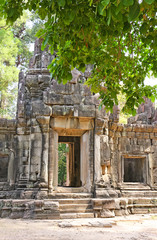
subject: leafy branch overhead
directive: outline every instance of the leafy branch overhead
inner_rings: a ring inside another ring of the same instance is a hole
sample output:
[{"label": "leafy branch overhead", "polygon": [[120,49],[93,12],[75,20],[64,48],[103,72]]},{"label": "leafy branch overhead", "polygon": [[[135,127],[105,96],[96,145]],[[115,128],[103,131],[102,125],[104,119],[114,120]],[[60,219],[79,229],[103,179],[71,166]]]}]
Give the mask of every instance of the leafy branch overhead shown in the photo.
[{"label": "leafy branch overhead", "polygon": [[157,76],[157,1],[155,0],[88,0],[34,0],[24,1],[20,0],[14,1],[10,1],[2,0],[0,7],[1,11],[7,19],[8,23],[14,22],[22,13],[23,9],[27,9],[35,11],[39,14],[40,18],[45,21],[45,26],[38,33],[38,37],[43,38],[42,49],[48,44],[52,53],[57,50],[57,55],[50,65],[49,69],[53,77],[57,78],[59,82],[65,82],[71,79],[71,69],[76,68],[84,72],[86,64],[93,64],[94,68],[91,78],[87,80],[87,84],[91,86],[93,92],[99,92],[103,103],[108,109],[112,109],[113,105],[118,103],[117,95],[121,93],[126,96],[126,104],[123,109],[127,112],[133,112],[135,107],[143,101],[144,96],[154,99],[157,95],[157,87],[144,86],[144,79],[151,72],[152,75]]}]

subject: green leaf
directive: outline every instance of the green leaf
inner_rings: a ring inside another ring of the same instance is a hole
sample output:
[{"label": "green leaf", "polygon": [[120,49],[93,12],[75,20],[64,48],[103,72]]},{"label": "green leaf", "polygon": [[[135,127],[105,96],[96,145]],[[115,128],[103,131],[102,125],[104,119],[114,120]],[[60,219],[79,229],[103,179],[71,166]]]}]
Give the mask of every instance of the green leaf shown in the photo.
[{"label": "green leaf", "polygon": [[68,5],[71,5],[73,0],[68,0],[66,1]]},{"label": "green leaf", "polygon": [[122,0],[124,6],[129,7],[127,6],[132,6],[134,4],[134,0]]},{"label": "green leaf", "polygon": [[68,72],[67,75],[67,79],[68,81],[72,80],[72,76],[71,72]]},{"label": "green leaf", "polygon": [[12,17],[14,15],[15,11],[15,9],[11,8],[10,10],[9,8],[8,15],[10,17]]},{"label": "green leaf", "polygon": [[140,12],[140,6],[138,2],[135,2],[134,5],[129,7],[129,15],[128,20],[130,21],[134,21],[138,16]]},{"label": "green leaf", "polygon": [[111,9],[111,13],[112,17],[115,21],[122,21],[122,14],[120,11],[117,15],[116,11],[117,13],[117,8],[116,7],[112,7]]},{"label": "green leaf", "polygon": [[89,0],[89,5],[90,7],[93,3],[93,0]]},{"label": "green leaf", "polygon": [[151,95],[151,101],[154,102],[155,102],[155,96],[153,95]]},{"label": "green leaf", "polygon": [[41,48],[42,52],[44,50],[48,42],[49,38],[49,36],[46,36],[46,37],[42,43]]},{"label": "green leaf", "polygon": [[110,2],[110,0],[102,0],[101,3],[105,8]]},{"label": "green leaf", "polygon": [[64,1],[66,0],[58,0],[57,2],[60,7],[64,7],[66,2]]},{"label": "green leaf", "polygon": [[105,16],[106,16],[106,13],[105,8],[102,4],[100,1],[97,7],[97,10],[100,15]]},{"label": "green leaf", "polygon": [[4,4],[5,4],[5,0],[0,0],[0,6]]},{"label": "green leaf", "polygon": [[69,10],[71,11],[66,11],[64,15],[64,19],[63,20],[66,25],[68,25],[74,20],[75,16],[75,11],[73,10]]},{"label": "green leaf", "polygon": [[152,4],[155,0],[143,0],[148,4]]},{"label": "green leaf", "polygon": [[47,14],[48,13],[44,10],[40,8],[38,12],[41,19],[44,20]]},{"label": "green leaf", "polygon": [[69,21],[72,22],[75,16],[75,12],[74,11],[70,11],[69,14]]},{"label": "green leaf", "polygon": [[111,20],[111,8],[110,8],[107,13],[107,19],[108,17],[107,24],[109,27]]},{"label": "green leaf", "polygon": [[63,81],[63,85],[64,85],[69,81],[65,78],[63,78],[62,83]]},{"label": "green leaf", "polygon": [[121,10],[123,7],[123,5],[121,1],[118,6],[116,8],[115,14],[118,15],[118,14]]}]

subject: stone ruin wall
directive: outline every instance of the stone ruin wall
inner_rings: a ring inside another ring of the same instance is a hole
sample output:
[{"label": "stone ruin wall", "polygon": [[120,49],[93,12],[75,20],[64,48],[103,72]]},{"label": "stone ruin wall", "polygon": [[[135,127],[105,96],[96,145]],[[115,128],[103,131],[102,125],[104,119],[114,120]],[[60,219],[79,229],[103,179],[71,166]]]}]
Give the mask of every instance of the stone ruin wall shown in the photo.
[{"label": "stone ruin wall", "polygon": [[109,127],[109,143],[111,151],[111,173],[114,187],[121,187],[123,181],[122,170],[122,166],[123,158],[131,157],[131,158],[135,157],[138,158],[142,157],[146,158],[147,169],[144,174],[148,175],[147,176],[146,184],[153,189],[157,189],[157,127],[152,125],[129,124],[123,125],[115,123],[111,123]]},{"label": "stone ruin wall", "polygon": [[0,166],[0,190],[3,190],[10,188],[11,185],[15,183],[16,169],[14,164],[16,161],[15,154],[16,136],[15,138],[16,130],[16,121],[14,120],[0,119],[0,161],[1,159]]},{"label": "stone ruin wall", "polygon": [[[65,85],[59,85],[55,80],[50,77],[47,67],[53,57],[47,52],[42,52],[40,48],[40,40],[36,40],[34,55],[30,62],[30,68],[26,76],[21,72],[19,76],[19,87],[17,109],[17,120],[0,120],[0,155],[1,159],[6,158],[8,162],[8,180],[9,185],[19,189],[30,188],[40,188],[53,190],[53,186],[57,184],[57,178],[53,178],[54,173],[52,169],[57,167],[57,163],[53,160],[57,157],[55,149],[57,145],[57,135],[80,136],[84,134],[88,131],[88,135],[81,139],[82,143],[88,137],[87,149],[84,149],[89,157],[89,161],[86,166],[86,170],[90,169],[88,179],[89,191],[95,188],[102,192],[102,189],[119,189],[123,188],[123,170],[124,158],[131,157],[143,157],[147,160],[146,172],[147,178],[146,183],[151,189],[156,189],[157,183],[157,131],[156,122],[157,111],[149,100],[139,107],[137,116],[129,119],[128,125],[122,125],[118,123],[118,110],[115,105],[113,113],[109,117],[103,109],[99,111],[99,101],[96,95],[91,94],[90,89],[83,83],[90,74],[90,69],[87,69],[83,75],[76,70],[73,73],[73,78],[71,82]],[[26,196],[24,190],[19,197],[26,198],[32,197],[32,192]],[[114,195],[118,197],[118,193]],[[95,194],[98,196],[103,195]]]},{"label": "stone ruin wall", "polygon": [[[82,192],[93,194],[93,211],[95,216],[102,217],[120,215],[132,213],[147,213],[151,205],[152,211],[156,212],[157,182],[157,111],[151,101],[147,99],[139,106],[137,115],[128,119],[128,124],[123,125],[118,123],[118,117],[119,111],[117,106],[114,105],[113,114],[107,114],[104,109],[99,110],[99,104],[98,95],[93,95],[90,90],[84,83],[90,74],[90,67],[87,67],[84,75],[75,69],[72,73],[73,79],[66,85],[58,84],[55,80],[50,77],[47,67],[53,57],[46,51],[42,52],[40,47],[41,41],[37,40],[35,46],[34,56],[30,61],[30,67],[26,75],[19,73],[19,84],[17,108],[17,116],[16,120],[12,120],[0,119],[0,200],[0,217],[23,218],[48,218],[52,219],[60,217],[59,202],[52,201],[57,193],[58,144],[60,136],[74,136],[80,137],[81,157],[80,167],[82,186]],[[132,162],[136,163],[135,168],[136,176],[140,175],[142,182],[137,182],[140,178],[136,179],[132,178],[132,182],[127,182],[125,170],[125,165],[128,166]],[[141,196],[149,198],[143,200]],[[143,173],[137,169],[142,168]]]},{"label": "stone ruin wall", "polygon": [[144,98],[144,102],[139,106],[137,111],[137,115],[128,119],[128,124],[123,125],[123,124],[116,123],[110,122],[109,125],[109,143],[111,151],[111,173],[114,187],[123,188],[124,178],[124,162],[126,158],[134,159],[133,158],[139,159],[143,159],[144,163],[143,172],[144,184],[148,186],[152,189],[157,189],[157,110],[154,105],[149,98]]},{"label": "stone ruin wall", "polygon": [[[76,70],[72,71],[73,78],[71,82],[65,85],[59,84],[53,79],[52,80],[46,66],[51,62],[52,57],[49,53],[40,51],[40,40],[37,40],[35,47],[35,54],[30,63],[30,68],[26,76],[22,73],[19,74],[19,84],[17,108],[17,116],[16,123],[14,120],[14,130],[12,134],[12,143],[11,143],[14,153],[14,181],[9,181],[16,189],[35,188],[52,188],[52,186],[57,185],[57,179],[53,178],[52,168],[57,168],[57,163],[55,162],[56,166],[50,159],[58,157],[53,153],[58,140],[55,140],[57,131],[57,135],[80,136],[88,132],[82,139],[82,146],[86,152],[83,157],[86,158],[85,154],[88,154],[89,161],[83,171],[89,172],[88,175],[88,183],[85,183],[90,188],[93,186],[94,153],[96,158],[95,175],[95,182],[101,177],[100,150],[100,144],[102,148],[102,136],[106,135],[103,130],[105,125],[107,127],[108,117],[103,108],[100,112],[99,108],[98,110],[100,101],[98,100],[96,95],[92,95],[89,88],[83,84],[90,73],[90,69],[87,68],[86,72],[82,74]],[[20,197],[25,198],[32,197],[31,193],[26,196],[24,190],[20,196]],[[6,124],[6,128],[8,129],[7,133],[12,130]],[[83,143],[88,140],[87,146]],[[85,182],[87,177],[87,176],[83,176]],[[94,142],[97,144],[94,150]],[[4,141],[2,144],[2,149],[4,146]]]}]

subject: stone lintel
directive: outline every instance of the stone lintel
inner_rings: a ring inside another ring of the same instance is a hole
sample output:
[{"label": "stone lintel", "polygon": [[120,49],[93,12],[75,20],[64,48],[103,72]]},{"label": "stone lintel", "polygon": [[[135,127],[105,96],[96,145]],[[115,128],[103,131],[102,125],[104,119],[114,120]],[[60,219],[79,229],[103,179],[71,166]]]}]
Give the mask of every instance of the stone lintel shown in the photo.
[{"label": "stone lintel", "polygon": [[137,155],[138,154],[135,155],[131,154],[133,155],[128,154],[124,154],[123,157],[124,158],[143,158],[141,159],[146,158],[146,155],[141,155],[143,154]]},{"label": "stone lintel", "polygon": [[51,128],[63,130],[64,129],[68,129],[72,131],[77,130],[79,131],[82,130],[84,131],[93,129],[94,127],[94,119],[90,118],[70,118],[60,117],[56,117],[51,119],[50,124]]},{"label": "stone lintel", "polygon": [[54,128],[54,130],[59,134],[57,135],[64,136],[82,136],[86,131],[87,130],[73,129],[68,129],[58,128]]}]

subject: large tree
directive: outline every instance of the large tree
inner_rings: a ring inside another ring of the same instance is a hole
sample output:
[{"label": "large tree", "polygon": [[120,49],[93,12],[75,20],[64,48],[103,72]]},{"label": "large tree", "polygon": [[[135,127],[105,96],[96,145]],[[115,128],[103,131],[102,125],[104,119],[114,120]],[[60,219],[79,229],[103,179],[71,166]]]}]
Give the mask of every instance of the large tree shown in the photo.
[{"label": "large tree", "polygon": [[157,0],[63,0],[32,0],[26,1],[20,0],[12,1],[2,0],[0,5],[1,13],[6,18],[8,23],[14,22],[22,13],[23,9],[27,9],[35,11],[39,14],[40,18],[45,21],[45,27],[39,31],[38,36],[43,38],[42,49],[48,44],[52,53],[55,49],[57,53],[56,57],[49,66],[50,71],[53,77],[57,78],[59,82],[63,81],[63,83],[71,79],[71,69],[76,68],[84,72],[86,64],[93,64],[93,73],[87,82],[91,87],[93,92],[99,92],[103,103],[108,109],[112,109],[113,105],[118,103],[117,95],[122,94],[126,95],[126,103],[123,109],[127,112],[135,112],[135,107],[143,101],[143,96],[150,97],[153,101],[156,96],[156,87],[144,86],[144,79],[148,74],[157,75],[157,20],[156,16],[157,4]]},{"label": "large tree", "polygon": [[[17,92],[18,74],[20,70],[24,70],[24,71],[28,68],[28,64],[32,53],[29,46],[35,39],[35,34],[38,29],[42,24],[42,21],[34,14],[25,11],[21,17],[17,20],[15,22],[12,26],[7,26],[5,19],[0,18],[0,117],[4,117],[11,118],[15,117],[16,110]],[[28,23],[29,20],[29,25]]]},{"label": "large tree", "polygon": [[13,34],[10,28],[7,29],[4,20],[0,20],[0,116],[7,116],[7,111],[11,116],[15,109],[10,109],[11,104],[15,101],[14,100],[16,88],[15,82],[17,82],[19,70],[16,67],[16,57],[18,53],[18,49],[17,44],[18,46],[18,40],[14,38]]}]

